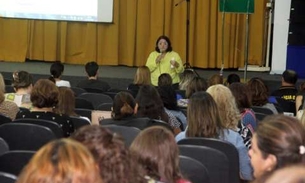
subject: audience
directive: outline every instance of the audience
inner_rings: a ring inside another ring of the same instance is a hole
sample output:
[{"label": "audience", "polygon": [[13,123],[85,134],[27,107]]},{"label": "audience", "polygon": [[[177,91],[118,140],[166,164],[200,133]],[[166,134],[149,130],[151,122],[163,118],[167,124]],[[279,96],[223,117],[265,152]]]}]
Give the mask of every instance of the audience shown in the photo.
[{"label": "audience", "polygon": [[174,115],[177,119],[181,121],[183,125],[183,129],[185,129],[187,125],[187,122],[186,117],[183,113],[178,106],[177,101],[176,93],[172,86],[159,86],[158,89],[159,94],[163,103],[165,110],[167,113],[169,112]]},{"label": "audience", "polygon": [[280,168],[285,167],[292,165],[301,163],[305,164],[305,129],[296,118],[291,117],[282,115],[274,115],[270,116],[267,116],[264,120],[260,122],[252,140],[252,148],[248,151],[251,158],[251,162],[254,169],[254,177],[257,179],[263,179],[271,173],[276,170]]},{"label": "audience", "polygon": [[146,182],[144,178],[144,173],[126,148],[124,142],[120,136],[116,133],[112,133],[107,129],[97,125],[89,125],[81,128],[74,133],[71,138],[81,143],[89,149],[93,156],[99,168],[99,171],[104,183],[142,183]]},{"label": "audience", "polygon": [[137,136],[133,142],[130,147],[130,151],[134,154],[137,160],[146,172],[146,174],[154,179],[162,182],[171,183],[191,183],[182,177],[179,166],[179,153],[178,146],[175,141],[173,134],[168,130],[162,127],[151,127],[144,130]]},{"label": "audience", "polygon": [[195,72],[191,69],[185,69],[181,76],[181,80],[179,84],[179,89],[182,90],[186,90],[186,89],[189,84],[196,76]]},{"label": "audience", "polygon": [[110,88],[109,84],[105,82],[98,79],[99,67],[97,63],[92,61],[93,62],[90,62],[86,63],[85,68],[86,73],[88,78],[87,79],[82,81],[77,84],[77,88],[78,87],[86,89],[88,88],[91,89],[97,89],[104,92],[109,90]]},{"label": "audience", "polygon": [[204,78],[196,77],[194,78],[193,78],[189,84],[186,89],[186,98],[190,98],[193,93],[201,91],[206,91],[207,87],[208,89],[208,84]]},{"label": "audience", "polygon": [[31,110],[32,111],[21,111],[17,114],[16,118],[29,118],[49,120],[53,121],[59,124],[64,132],[64,136],[69,136],[74,132],[74,128],[73,124],[68,116],[61,114],[57,114],[53,111],[56,107],[58,103],[59,99],[59,90],[52,81],[45,79],[39,79],[35,84],[32,90],[31,99],[32,104],[33,106]]},{"label": "audience", "polygon": [[168,123],[173,129],[174,133],[177,134],[181,131],[180,127],[181,123],[172,114],[165,111],[163,103],[157,90],[154,86],[150,85],[143,85],[140,89],[136,98],[136,101],[138,105],[137,116],[140,117],[148,117],[148,118],[157,120],[161,120]]},{"label": "audience", "polygon": [[247,84],[249,88],[251,95],[252,101],[252,105],[255,106],[259,106],[270,109],[274,114],[278,114],[278,112],[276,108],[273,103],[269,103],[268,100],[268,95],[269,97],[268,90],[268,89],[264,82],[261,78],[254,77],[249,80]]},{"label": "audience", "polygon": [[223,84],[223,77],[218,74],[215,74],[211,76],[208,81],[208,85],[210,86],[218,84]]},{"label": "audience", "polygon": [[298,76],[296,72],[292,70],[285,70],[282,75],[282,83],[280,88],[272,92],[271,96],[279,97],[289,101],[291,101],[295,102],[296,95],[298,91],[295,85],[298,79]]},{"label": "audience", "polygon": [[19,107],[13,102],[9,101],[5,101],[5,94],[4,96],[5,90],[5,85],[3,77],[1,73],[0,74],[0,114],[4,115],[4,116],[8,117],[13,120],[16,118],[16,114],[18,113],[19,109]]},{"label": "audience", "polygon": [[251,142],[252,134],[251,130],[247,127],[242,124],[241,120],[241,116],[239,111],[234,97],[232,93],[229,88],[223,85],[219,84],[211,86],[207,90],[207,92],[212,96],[216,103],[218,107],[219,113],[221,120],[222,124],[225,128],[230,129],[239,133],[243,139],[246,146],[246,147],[250,148],[251,146]]},{"label": "audience", "polygon": [[75,141],[68,139],[58,139],[47,144],[37,151],[30,161],[25,167],[22,171],[17,180],[16,183],[103,183],[99,175],[97,166],[90,152],[81,144]]},{"label": "audience", "polygon": [[141,66],[140,68],[139,66],[134,77],[134,82],[131,84],[129,84],[127,89],[131,91],[136,95],[134,95],[135,97],[139,90],[142,85],[151,85],[151,74],[149,68],[146,66]]},{"label": "audience", "polygon": [[160,75],[158,79],[158,87],[165,86],[172,86],[173,88],[172,84],[172,80],[171,76],[167,73],[164,73]]},{"label": "audience", "polygon": [[253,133],[256,128],[257,124],[257,122],[256,117],[254,112],[251,108],[252,104],[251,103],[251,93],[247,85],[243,83],[237,82],[236,82],[229,85],[229,89],[230,89],[236,101],[236,103],[241,115],[241,122],[250,129],[252,133]]},{"label": "audience", "polygon": [[31,75],[28,72],[24,71],[17,71],[13,72],[13,77],[12,86],[14,87],[15,93],[6,93],[5,96],[5,100],[7,101],[11,101],[17,104],[19,106],[17,107],[31,108],[31,105],[30,96],[33,86],[33,79]]},{"label": "audience", "polygon": [[74,93],[72,89],[67,87],[58,87],[59,92],[58,103],[53,111],[59,114],[67,115],[68,116],[79,117],[85,119],[90,122],[91,122],[89,118],[82,116],[79,115],[75,113],[75,97]]},{"label": "audience", "polygon": [[233,83],[237,83],[235,82],[240,83],[240,79],[239,75],[238,75],[234,73],[233,74],[229,74],[225,83],[226,86],[228,86],[232,84]]},{"label": "audience", "polygon": [[61,80],[61,77],[64,71],[64,65],[59,61],[57,61],[53,63],[50,68],[50,72],[51,76],[48,78],[57,85],[56,86],[60,87],[63,86],[67,87],[71,87],[70,82],[65,80]]},{"label": "audience", "polygon": [[210,94],[206,92],[197,92],[191,96],[188,107],[187,112],[188,127],[186,131],[179,133],[176,137],[176,142],[187,137],[196,137],[215,138],[223,140],[228,142],[234,145],[238,151],[239,156],[239,160],[240,174],[242,179],[248,180],[252,180],[252,168],[251,168],[249,156],[247,155],[248,151],[247,147],[245,146],[241,137],[237,132],[230,129],[223,124],[219,114],[219,110],[214,100]]}]

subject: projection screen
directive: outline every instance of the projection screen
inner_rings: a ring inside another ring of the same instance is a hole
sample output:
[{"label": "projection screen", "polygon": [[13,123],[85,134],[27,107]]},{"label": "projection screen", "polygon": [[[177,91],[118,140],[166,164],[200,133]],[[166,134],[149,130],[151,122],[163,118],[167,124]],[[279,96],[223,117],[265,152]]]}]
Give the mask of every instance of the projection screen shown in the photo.
[{"label": "projection screen", "polygon": [[37,19],[54,20],[73,21],[96,22],[105,22],[109,23],[113,22],[113,0],[0,0],[0,17],[14,18]]}]

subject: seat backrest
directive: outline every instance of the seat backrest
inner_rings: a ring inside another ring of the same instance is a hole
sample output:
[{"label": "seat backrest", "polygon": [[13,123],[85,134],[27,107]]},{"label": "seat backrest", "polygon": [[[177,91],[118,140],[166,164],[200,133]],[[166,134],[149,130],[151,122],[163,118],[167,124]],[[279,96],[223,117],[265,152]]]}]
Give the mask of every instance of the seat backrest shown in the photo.
[{"label": "seat backrest", "polygon": [[92,116],[92,110],[90,109],[76,108],[74,110],[77,115],[78,113],[78,115],[86,117],[90,119],[91,121],[92,119],[91,120]]},{"label": "seat backrest", "polygon": [[151,126],[151,120],[148,118],[138,118],[137,117],[128,119],[116,120],[111,118],[109,119],[103,119],[98,123],[103,126],[106,125],[117,125],[130,127],[134,127],[139,129],[142,130],[150,126]]},{"label": "seat backrest", "polygon": [[74,93],[75,98],[76,97],[83,93],[86,93],[86,90],[82,88],[76,87],[71,87],[71,89]]},{"label": "seat backrest", "polygon": [[107,111],[112,111],[113,103],[103,103],[99,105],[98,105],[96,109],[96,110]]},{"label": "seat backrest", "polygon": [[206,168],[203,164],[196,160],[192,158],[185,156],[181,156],[180,154],[179,159],[179,166],[182,174],[185,179],[189,180],[193,183],[209,183],[209,177],[208,172]]},{"label": "seat backrest", "polygon": [[5,85],[5,93],[15,93],[14,87],[11,85]]},{"label": "seat backrest", "polygon": [[103,103],[111,103],[113,102],[112,98],[107,95],[100,93],[84,93],[80,95],[79,94],[78,98],[81,98],[86,100],[92,103],[95,110],[96,108],[97,110],[98,105],[102,104]]},{"label": "seat backrest", "polygon": [[75,108],[84,109],[88,109],[92,110],[94,109],[93,105],[90,101],[84,100],[86,99],[76,97],[75,100]]},{"label": "seat backrest", "polygon": [[3,183],[15,183],[17,179],[17,176],[9,173],[4,172],[0,172],[0,182]]},{"label": "seat backrest", "polygon": [[5,140],[1,138],[0,139],[0,155],[1,155],[9,151],[9,147]]},{"label": "seat backrest", "polygon": [[259,106],[252,106],[251,108],[254,112],[261,113],[268,115],[273,115],[273,111],[267,108]]},{"label": "seat backrest", "polygon": [[187,156],[197,160],[198,161],[204,165],[207,169],[211,183],[229,183],[229,162],[227,156],[222,152],[213,148],[208,147],[204,146],[190,145],[178,145],[179,147],[180,155]]},{"label": "seat backrest", "polygon": [[150,119],[149,127],[150,126],[162,126],[173,132],[173,130],[169,124],[168,123],[161,120],[154,119]]},{"label": "seat backrest", "polygon": [[103,125],[103,127],[107,128],[113,132],[113,133],[117,133],[121,135],[123,137],[126,147],[129,147],[133,141],[136,137],[141,131],[140,129],[133,127],[122,126],[116,125]]},{"label": "seat backrest", "polygon": [[11,118],[8,117],[2,114],[0,114],[0,125],[3,124],[8,123],[12,121]]},{"label": "seat backrest", "polygon": [[208,138],[203,138],[197,137],[199,138],[194,137],[196,138],[186,138],[179,141],[178,140],[178,144],[193,145],[204,146],[216,149],[222,152],[227,156],[229,163],[229,182],[232,183],[238,183],[240,182],[239,165],[239,155],[237,150],[235,146],[230,143],[218,139]]},{"label": "seat backrest", "polygon": [[43,126],[49,128],[55,134],[57,138],[62,138],[64,135],[63,131],[59,124],[53,121],[41,119],[25,118],[18,118],[20,119],[16,119],[12,122],[17,123],[21,123],[34,124]]},{"label": "seat backrest", "polygon": [[263,120],[267,115],[262,113],[259,113],[255,112],[255,116],[257,120],[257,122],[259,122]]},{"label": "seat backrest", "polygon": [[91,125],[91,123],[87,120],[79,117],[71,116],[70,117],[70,118],[74,126],[75,130],[76,130],[82,127],[83,126],[87,125]]},{"label": "seat backrest", "polygon": [[32,150],[36,151],[37,150],[45,144],[54,139],[56,139],[56,135],[48,128],[40,125],[23,123],[8,123],[0,126],[0,137],[4,139],[7,143],[9,145],[9,149],[12,150]]},{"label": "seat backrest", "polygon": [[[0,156],[0,171],[9,173],[18,176],[21,171],[23,168],[29,161],[35,153],[35,151],[23,151],[19,150],[21,151],[10,151]],[[2,183],[1,180],[0,182]]]}]

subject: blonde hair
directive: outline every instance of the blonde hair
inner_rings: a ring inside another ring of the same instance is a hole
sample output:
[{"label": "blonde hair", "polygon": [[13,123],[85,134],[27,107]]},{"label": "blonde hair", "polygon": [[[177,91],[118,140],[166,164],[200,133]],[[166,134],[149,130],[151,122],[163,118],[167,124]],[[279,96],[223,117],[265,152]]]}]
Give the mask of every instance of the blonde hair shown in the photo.
[{"label": "blonde hair", "polygon": [[22,171],[16,183],[82,183],[102,183],[96,164],[90,152],[80,143],[70,139],[60,139],[51,142],[44,146],[38,151],[36,153],[25,168]]},{"label": "blonde hair", "polygon": [[224,127],[236,131],[238,123],[241,118],[235,99],[229,88],[221,84],[217,84],[217,85],[210,86],[207,90],[208,93],[212,96],[216,103],[218,108],[220,117]]},{"label": "blonde hair", "polygon": [[134,79],[134,84],[145,85],[150,85],[151,83],[151,76],[149,68],[146,66],[141,66],[137,69]]}]

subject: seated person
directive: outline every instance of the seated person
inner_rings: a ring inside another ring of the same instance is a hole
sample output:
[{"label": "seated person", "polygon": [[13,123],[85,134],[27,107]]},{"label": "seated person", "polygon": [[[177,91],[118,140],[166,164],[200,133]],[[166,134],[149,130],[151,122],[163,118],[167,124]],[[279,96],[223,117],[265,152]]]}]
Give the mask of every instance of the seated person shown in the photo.
[{"label": "seated person", "polygon": [[298,92],[298,91],[295,85],[298,79],[298,76],[296,72],[292,70],[285,70],[282,75],[282,79],[281,83],[282,83],[280,88],[272,92],[271,96],[279,97],[289,101],[291,101],[295,102],[296,95]]},{"label": "seated person", "polygon": [[149,68],[146,66],[141,66],[137,68],[136,74],[135,74],[133,83],[128,85],[127,90],[131,91],[135,94],[133,95],[136,96],[138,92],[140,87],[143,85],[151,85],[151,76]]},{"label": "seated person", "polygon": [[5,85],[4,80],[2,74],[0,74],[0,114],[4,115],[4,116],[8,117],[12,120],[14,120],[19,110],[19,108],[14,102],[8,101],[5,100],[5,94],[4,96],[5,89]]},{"label": "seated person", "polygon": [[31,101],[33,106],[31,110],[32,111],[21,111],[17,114],[16,119],[23,118],[28,118],[41,119],[53,121],[59,124],[64,132],[64,136],[68,137],[69,136],[74,132],[74,128],[73,124],[68,116],[59,114],[56,114],[53,110],[58,103],[59,93],[58,87],[51,81],[47,79],[39,79],[35,84],[32,90],[31,99]]},{"label": "seated person", "polygon": [[31,75],[28,72],[24,71],[17,71],[13,73],[13,79],[12,86],[14,87],[15,93],[6,93],[5,96],[5,100],[7,101],[11,101],[15,103],[20,107],[28,108],[28,110],[31,106],[30,96],[33,86],[33,79]]},{"label": "seated person", "polygon": [[181,76],[181,80],[179,84],[179,90],[183,90],[185,91],[190,82],[196,77],[196,72],[195,74],[194,70],[190,69],[185,69]]},{"label": "seated person", "polygon": [[60,87],[63,86],[67,87],[71,87],[70,82],[65,80],[61,80],[61,77],[64,71],[64,66],[61,62],[57,61],[56,62],[52,64],[50,68],[50,72],[51,76],[50,75],[49,80],[53,81],[56,85],[56,86]]},{"label": "seated person", "polygon": [[234,73],[230,74],[229,74],[225,83],[226,86],[228,86],[232,84],[232,83],[236,83],[234,82],[240,83],[240,79],[239,75],[238,75]]},{"label": "seated person", "polygon": [[99,80],[98,79],[98,75],[99,67],[97,63],[92,61],[93,62],[89,62],[85,65],[85,69],[88,77],[86,80],[84,80],[77,84],[77,87],[86,89],[87,88],[97,89],[102,91],[104,92],[109,90],[110,88],[109,84],[103,81]]},{"label": "seated person", "polygon": [[143,129],[149,126],[150,122],[150,118],[139,118],[135,116],[135,115],[137,111],[137,105],[134,98],[133,97],[130,93],[122,91],[123,92],[120,92],[114,97],[113,106],[111,114],[112,119],[102,119],[100,122],[101,125],[109,125],[113,124],[118,125],[135,127],[142,130]]}]

